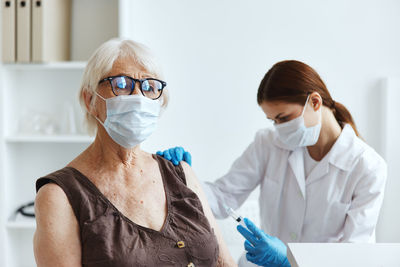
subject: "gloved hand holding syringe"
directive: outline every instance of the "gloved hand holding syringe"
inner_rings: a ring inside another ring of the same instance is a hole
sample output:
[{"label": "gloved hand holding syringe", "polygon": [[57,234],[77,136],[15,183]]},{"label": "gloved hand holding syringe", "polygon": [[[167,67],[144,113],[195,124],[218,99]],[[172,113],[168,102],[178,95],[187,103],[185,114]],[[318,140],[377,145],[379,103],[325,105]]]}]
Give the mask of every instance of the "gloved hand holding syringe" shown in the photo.
[{"label": "gloved hand holding syringe", "polygon": [[247,260],[260,266],[283,267],[290,267],[290,264],[288,260],[286,255],[287,251],[286,245],[280,240],[276,237],[270,236],[258,227],[254,225],[254,223],[247,218],[244,218],[236,213],[233,209],[225,205],[226,212],[238,223],[237,229],[246,239],[244,246],[247,252],[246,256]]}]

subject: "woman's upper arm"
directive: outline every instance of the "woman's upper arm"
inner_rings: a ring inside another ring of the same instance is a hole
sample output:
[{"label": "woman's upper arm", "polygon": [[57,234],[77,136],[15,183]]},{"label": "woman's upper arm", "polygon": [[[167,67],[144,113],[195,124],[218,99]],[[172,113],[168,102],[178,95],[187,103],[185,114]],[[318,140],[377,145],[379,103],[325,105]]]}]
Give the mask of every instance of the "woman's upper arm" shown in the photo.
[{"label": "woman's upper arm", "polygon": [[212,213],[205,195],[192,169],[189,165],[184,162],[181,163],[185,173],[187,185],[192,191],[196,193],[200,200],[201,201],[204,213],[208,220],[211,226],[214,230],[219,246],[219,250],[220,252],[218,260],[218,266],[237,266],[234,260],[231,256],[227,247],[223,239],[217,223]]},{"label": "woman's upper arm", "polygon": [[35,204],[35,208],[36,222],[37,226],[34,237],[34,251],[36,262],[38,267],[57,266],[61,267],[66,266],[73,267],[82,266],[81,261],[81,245],[79,235],[79,227],[71,206],[65,193],[57,184],[50,183],[43,186],[39,191],[36,197]]}]

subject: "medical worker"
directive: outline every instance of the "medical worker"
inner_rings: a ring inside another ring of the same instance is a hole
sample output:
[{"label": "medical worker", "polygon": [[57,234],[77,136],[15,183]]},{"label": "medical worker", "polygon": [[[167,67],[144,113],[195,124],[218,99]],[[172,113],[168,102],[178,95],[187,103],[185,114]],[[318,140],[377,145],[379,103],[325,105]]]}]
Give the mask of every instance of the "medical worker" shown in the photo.
[{"label": "medical worker", "polygon": [[[257,101],[267,118],[273,122],[273,126],[257,132],[254,140],[234,163],[227,174],[212,183],[207,182],[204,186],[214,215],[220,219],[228,217],[224,204],[236,210],[244,203],[251,192],[260,186],[259,204],[261,223],[259,230],[249,219],[244,220],[248,229],[238,226],[238,230],[246,237],[245,246],[247,254],[240,259],[239,266],[279,266],[290,266],[286,257],[286,243],[293,242],[373,242],[375,238],[375,229],[382,203],[387,173],[386,162],[368,145],[361,138],[350,113],[343,105],[333,100],[325,84],[315,70],[302,62],[291,60],[279,62],[270,69],[260,83],[257,95]],[[175,148],[158,153],[177,164],[182,160],[190,161],[190,155],[181,148]]]}]

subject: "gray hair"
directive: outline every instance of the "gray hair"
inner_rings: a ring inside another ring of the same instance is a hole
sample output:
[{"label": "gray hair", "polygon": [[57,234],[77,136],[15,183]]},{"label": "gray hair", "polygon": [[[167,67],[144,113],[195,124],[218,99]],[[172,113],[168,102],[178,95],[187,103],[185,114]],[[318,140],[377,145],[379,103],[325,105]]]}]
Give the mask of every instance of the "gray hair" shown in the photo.
[{"label": "gray hair", "polygon": [[[94,135],[97,129],[96,119],[90,114],[85,104],[83,92],[87,92],[96,97],[95,93],[98,87],[99,80],[111,71],[114,62],[118,59],[123,59],[127,58],[131,59],[134,64],[143,69],[156,78],[161,79],[162,77],[161,71],[156,63],[155,59],[148,48],[144,45],[135,41],[126,39],[111,39],[100,46],[89,59],[83,75],[79,96],[80,103],[85,113],[85,122],[89,134]],[[163,108],[166,108],[168,101],[168,94],[165,89],[161,98]],[[91,108],[94,102],[95,97],[93,97],[89,108]]]}]

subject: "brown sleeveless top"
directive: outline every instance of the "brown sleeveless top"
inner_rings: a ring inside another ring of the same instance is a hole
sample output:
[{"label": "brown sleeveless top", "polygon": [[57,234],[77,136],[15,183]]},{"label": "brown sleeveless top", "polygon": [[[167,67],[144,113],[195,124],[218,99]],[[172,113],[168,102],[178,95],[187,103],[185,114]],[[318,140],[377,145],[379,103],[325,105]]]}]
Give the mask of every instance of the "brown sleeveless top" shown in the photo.
[{"label": "brown sleeveless top", "polygon": [[80,237],[82,249],[82,265],[99,267],[106,266],[130,267],[135,266],[139,267],[146,266],[216,266],[219,253],[218,244],[213,230],[204,214],[200,200],[195,193],[186,186],[186,180],[183,169],[180,165],[176,167],[170,162],[161,157],[153,155],[159,165],[164,185],[168,211],[164,225],[159,232],[136,224],[121,213],[98,189],[89,179],[77,170],[71,167],[66,167],[37,180],[36,185],[37,192],[44,185],[51,182],[56,184],[62,188],[68,198],[78,222],[80,229]]}]

